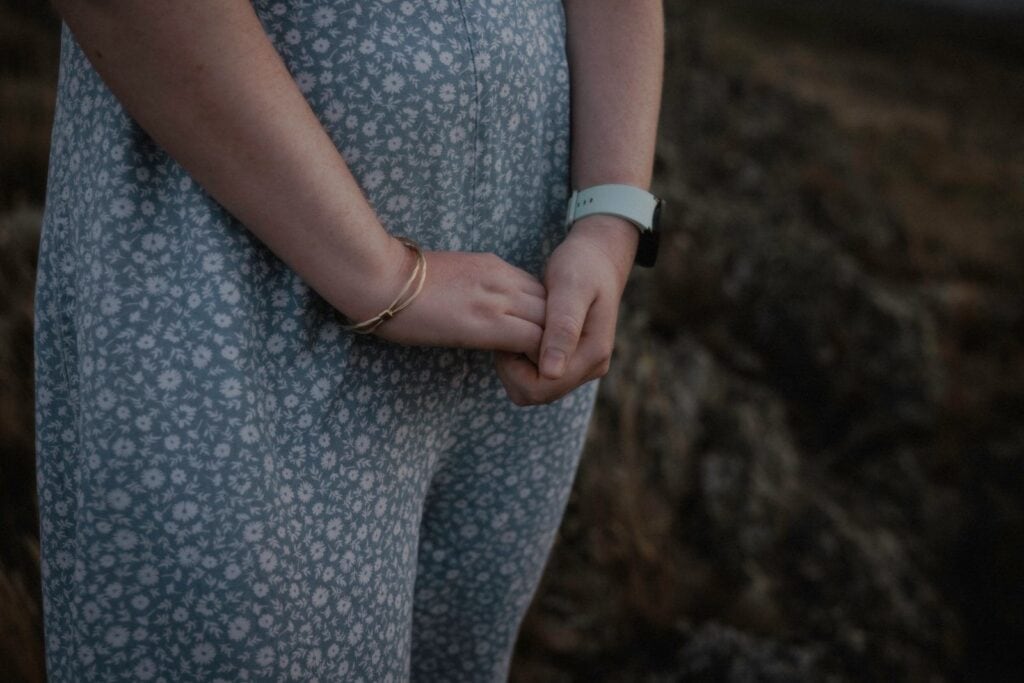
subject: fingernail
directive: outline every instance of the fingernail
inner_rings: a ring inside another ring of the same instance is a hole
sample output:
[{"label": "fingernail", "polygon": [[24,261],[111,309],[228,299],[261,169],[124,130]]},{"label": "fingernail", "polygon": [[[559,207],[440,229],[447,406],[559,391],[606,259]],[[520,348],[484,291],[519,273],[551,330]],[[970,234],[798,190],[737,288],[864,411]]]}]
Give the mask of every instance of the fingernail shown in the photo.
[{"label": "fingernail", "polygon": [[546,352],[544,357],[545,373],[549,376],[560,376],[564,369],[566,359],[564,353],[558,350],[551,349]]}]

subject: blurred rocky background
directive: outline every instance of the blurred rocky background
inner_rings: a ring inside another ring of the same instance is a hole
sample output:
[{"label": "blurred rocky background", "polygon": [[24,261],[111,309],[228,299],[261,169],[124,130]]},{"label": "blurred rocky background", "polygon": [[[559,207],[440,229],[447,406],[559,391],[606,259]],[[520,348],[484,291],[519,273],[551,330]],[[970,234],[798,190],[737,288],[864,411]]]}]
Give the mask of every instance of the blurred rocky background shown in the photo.
[{"label": "blurred rocky background", "polygon": [[[667,0],[666,80],[654,190],[669,202],[658,268],[635,271],[624,299],[613,368],[605,379],[576,486],[541,588],[523,626],[513,667],[514,681],[1024,681],[1024,205],[1024,3],[1013,0],[859,0]],[[32,381],[32,294],[56,75],[57,22],[46,4],[1,0],[0,22],[0,681],[43,681],[34,487]]]}]

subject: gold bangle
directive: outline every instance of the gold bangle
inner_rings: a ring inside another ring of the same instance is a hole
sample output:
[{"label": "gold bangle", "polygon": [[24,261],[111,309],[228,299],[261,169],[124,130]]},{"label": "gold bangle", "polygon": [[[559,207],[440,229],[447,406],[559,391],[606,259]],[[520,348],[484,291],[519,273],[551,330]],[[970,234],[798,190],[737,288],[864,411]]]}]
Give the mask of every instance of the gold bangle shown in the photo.
[{"label": "gold bangle", "polygon": [[[367,334],[371,333],[383,323],[392,318],[411,303],[421,291],[426,278],[426,260],[421,247],[416,241],[404,236],[395,236],[399,241],[415,251],[417,258],[413,271],[400,292],[388,307],[375,316],[358,323],[343,326],[344,330]],[[416,288],[408,297],[404,296],[418,276],[418,282]]]}]

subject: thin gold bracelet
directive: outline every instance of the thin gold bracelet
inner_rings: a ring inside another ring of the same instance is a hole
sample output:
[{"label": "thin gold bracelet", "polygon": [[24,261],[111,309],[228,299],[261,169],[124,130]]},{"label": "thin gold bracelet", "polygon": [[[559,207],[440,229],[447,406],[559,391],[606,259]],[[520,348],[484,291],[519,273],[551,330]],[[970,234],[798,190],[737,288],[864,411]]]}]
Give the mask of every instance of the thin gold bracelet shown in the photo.
[{"label": "thin gold bracelet", "polygon": [[[372,333],[382,324],[393,317],[411,303],[421,291],[426,278],[426,260],[421,247],[418,243],[410,238],[402,236],[395,236],[398,240],[416,252],[417,259],[413,271],[398,295],[387,308],[371,318],[358,323],[343,326],[344,330],[367,334]],[[417,278],[419,278],[416,288],[409,296],[403,299],[410,287]]]}]

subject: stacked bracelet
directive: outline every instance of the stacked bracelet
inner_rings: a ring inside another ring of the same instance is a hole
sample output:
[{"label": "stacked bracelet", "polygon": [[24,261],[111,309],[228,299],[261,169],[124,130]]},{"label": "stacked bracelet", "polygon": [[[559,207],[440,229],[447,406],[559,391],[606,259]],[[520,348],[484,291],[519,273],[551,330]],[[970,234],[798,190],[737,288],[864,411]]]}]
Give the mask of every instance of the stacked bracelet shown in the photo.
[{"label": "stacked bracelet", "polygon": [[[368,334],[373,332],[379,325],[388,320],[411,303],[414,298],[421,292],[426,276],[426,260],[420,245],[412,239],[402,236],[395,236],[398,240],[416,252],[417,260],[413,271],[402,290],[391,304],[380,313],[373,317],[358,323],[342,326],[345,330]],[[406,296],[409,289],[418,277],[418,282],[412,293]]]}]

